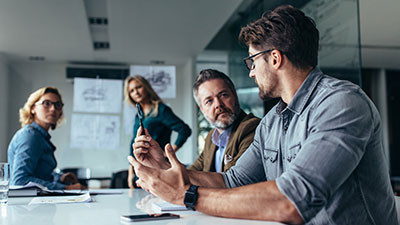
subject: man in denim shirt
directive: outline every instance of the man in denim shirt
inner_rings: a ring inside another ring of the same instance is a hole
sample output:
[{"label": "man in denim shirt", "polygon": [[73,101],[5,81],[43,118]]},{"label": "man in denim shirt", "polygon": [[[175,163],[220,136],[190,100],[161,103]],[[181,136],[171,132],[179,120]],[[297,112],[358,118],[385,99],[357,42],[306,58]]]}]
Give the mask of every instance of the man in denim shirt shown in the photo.
[{"label": "man in denim shirt", "polygon": [[[281,101],[264,117],[257,129],[253,143],[232,168],[224,174],[192,172],[185,170],[169,147],[165,149],[172,166],[159,165],[167,170],[154,168],[146,161],[153,154],[150,150],[146,157],[136,157],[141,161],[129,158],[137,170],[140,185],[146,189],[167,201],[189,207],[208,214],[225,217],[268,220],[294,224],[398,224],[394,196],[391,190],[387,165],[383,150],[381,124],[378,112],[373,104],[359,87],[349,82],[338,80],[323,74],[317,67],[319,34],[312,19],[305,16],[303,12],[290,6],[281,6],[256,21],[249,24],[241,30],[240,39],[249,46],[249,56],[244,59],[250,72],[249,76],[259,85],[260,98],[273,97],[280,97]],[[135,155],[140,156],[140,152],[135,150]]]}]

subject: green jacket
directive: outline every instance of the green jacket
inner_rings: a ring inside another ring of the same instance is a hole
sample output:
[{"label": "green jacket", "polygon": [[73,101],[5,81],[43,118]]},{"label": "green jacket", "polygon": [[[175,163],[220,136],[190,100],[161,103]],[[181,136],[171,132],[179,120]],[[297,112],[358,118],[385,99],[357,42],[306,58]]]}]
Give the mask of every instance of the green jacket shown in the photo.
[{"label": "green jacket", "polygon": [[[253,141],[255,130],[261,120],[250,113],[248,116],[245,112],[241,111],[238,119],[234,122],[229,139],[228,144],[225,150],[224,157],[224,161],[221,166],[222,166],[221,171],[226,172],[230,168],[235,165],[236,162],[240,157],[247,149]],[[206,138],[205,143],[204,149],[200,156],[196,160],[189,168],[190,170],[205,171],[215,171],[215,166],[214,160],[215,154],[217,147],[211,140],[214,129],[212,129],[208,134]]]}]

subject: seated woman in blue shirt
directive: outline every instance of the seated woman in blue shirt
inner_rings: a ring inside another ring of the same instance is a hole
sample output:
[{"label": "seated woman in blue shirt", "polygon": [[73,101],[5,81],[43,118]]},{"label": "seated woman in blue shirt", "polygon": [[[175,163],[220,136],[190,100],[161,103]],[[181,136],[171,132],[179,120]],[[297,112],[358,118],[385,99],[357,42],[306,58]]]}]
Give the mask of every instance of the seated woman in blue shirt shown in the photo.
[{"label": "seated woman in blue shirt", "polygon": [[[129,76],[125,79],[124,90],[125,101],[132,104],[136,107],[136,103],[139,103],[144,113],[143,124],[151,136],[163,147],[170,142],[172,130],[177,132],[178,136],[172,148],[176,151],[182,146],[191,134],[191,128],[172,112],[171,108],[165,105],[146,79],[139,75],[134,76]],[[130,147],[130,155],[133,155],[133,150],[132,145],[136,137],[140,125],[138,115],[136,115],[133,130],[133,136]],[[132,166],[129,167],[128,184],[130,188],[135,188],[134,179],[134,171]]]},{"label": "seated woman in blue shirt", "polygon": [[8,161],[11,167],[11,172],[10,185],[25,185],[30,182],[37,183],[50,189],[84,189],[85,187],[78,183],[78,179],[74,174],[70,173],[60,174],[53,171],[57,165],[54,154],[56,148],[50,141],[51,137],[48,132],[50,128],[54,130],[63,120],[63,105],[61,95],[57,89],[52,87],[44,87],[31,94],[24,106],[19,112],[20,116],[20,121],[22,128],[16,132],[9,145],[8,150]]}]

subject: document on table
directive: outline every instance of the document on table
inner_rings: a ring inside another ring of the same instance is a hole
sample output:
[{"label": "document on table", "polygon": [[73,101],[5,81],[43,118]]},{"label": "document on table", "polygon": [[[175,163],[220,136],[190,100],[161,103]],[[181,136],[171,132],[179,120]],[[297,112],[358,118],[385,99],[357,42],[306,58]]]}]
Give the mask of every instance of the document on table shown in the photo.
[{"label": "document on table", "polygon": [[102,194],[100,195],[115,194],[122,194],[122,190],[110,189],[92,189],[90,190],[66,190],[62,191],[65,193],[72,194],[79,194],[90,193],[92,195],[97,195]]},{"label": "document on table", "polygon": [[93,201],[89,193],[86,193],[81,195],[76,196],[72,196],[52,197],[36,197],[31,200],[29,204],[29,205],[38,204],[56,204],[75,203],[85,203]]},{"label": "document on table", "polygon": [[161,201],[157,202],[153,202],[152,205],[152,209],[157,212],[174,211],[184,211],[189,210],[184,206],[178,205],[166,202],[167,201]]}]

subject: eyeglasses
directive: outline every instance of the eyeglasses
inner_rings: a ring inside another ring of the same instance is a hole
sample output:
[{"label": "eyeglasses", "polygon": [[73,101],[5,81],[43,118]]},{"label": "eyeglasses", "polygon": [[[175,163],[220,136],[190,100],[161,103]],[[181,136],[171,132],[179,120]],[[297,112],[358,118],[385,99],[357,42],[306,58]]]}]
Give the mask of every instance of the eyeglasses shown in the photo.
[{"label": "eyeglasses", "polygon": [[267,49],[269,50],[265,50],[249,56],[244,58],[243,60],[246,66],[249,70],[253,70],[255,67],[253,58],[261,54],[270,52],[274,50],[275,49]]},{"label": "eyeglasses", "polygon": [[58,102],[53,102],[49,100],[44,100],[41,102],[37,102],[36,105],[42,104],[40,105],[42,105],[46,108],[51,108],[52,105],[54,105],[55,109],[60,110],[63,108],[64,104],[62,102],[56,101]]}]

